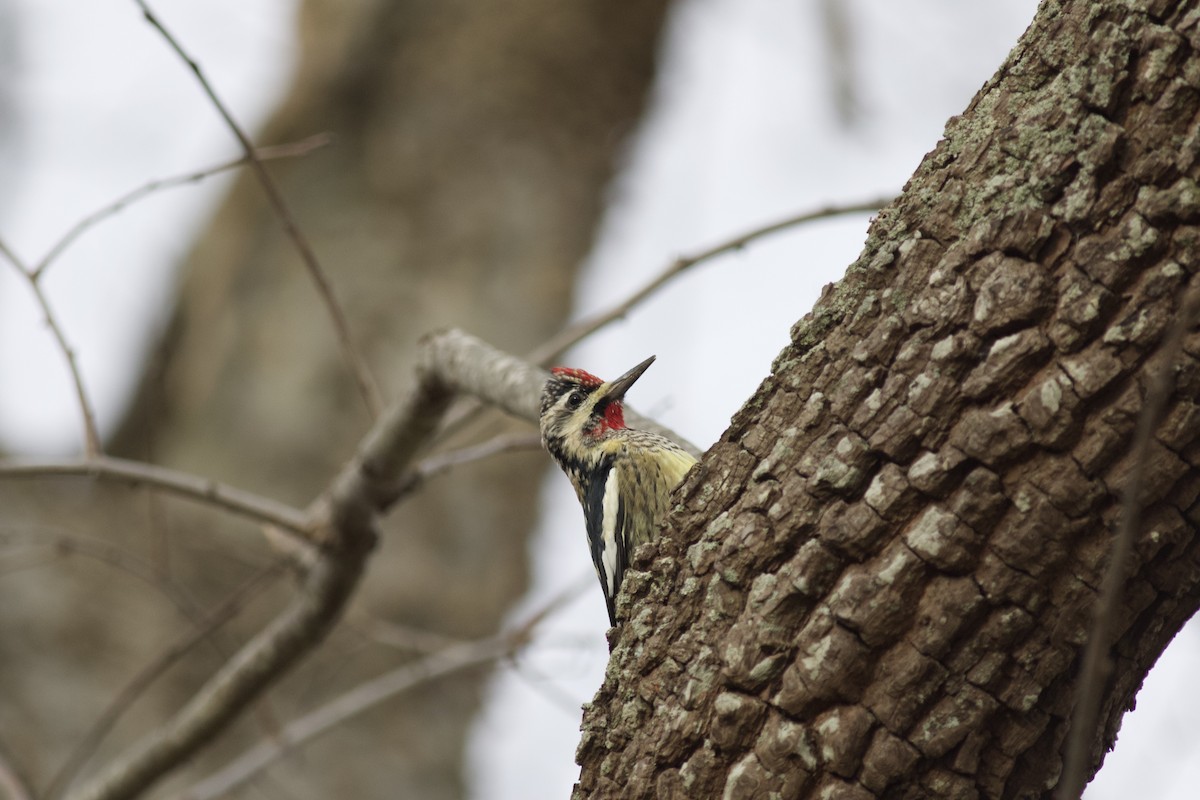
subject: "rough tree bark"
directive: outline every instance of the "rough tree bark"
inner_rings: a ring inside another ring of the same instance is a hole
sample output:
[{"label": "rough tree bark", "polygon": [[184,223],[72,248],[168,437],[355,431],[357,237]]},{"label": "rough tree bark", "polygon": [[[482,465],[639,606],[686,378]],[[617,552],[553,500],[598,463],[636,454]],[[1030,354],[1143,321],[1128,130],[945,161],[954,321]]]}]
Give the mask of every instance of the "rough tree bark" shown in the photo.
[{"label": "rough tree bark", "polygon": [[1095,770],[1149,667],[1200,602],[1196,499],[1200,491],[1200,336],[1189,334],[1177,363],[1167,364],[1160,344],[1182,297],[1197,284],[1199,229],[1200,11],[1187,2],[1046,2],[1011,56],[922,163],[900,199],[874,222],[863,254],[799,324],[768,377],[684,485],[664,538],[640,552],[641,571],[630,574],[606,682],[585,715],[576,798],[687,797],[1041,797],[1058,779],[1080,656],[1119,512],[1119,496],[1135,468],[1128,444],[1155,370],[1176,369],[1178,382],[1147,461],[1143,511],[1109,653],[1114,661],[1096,730],[1087,732]]}]

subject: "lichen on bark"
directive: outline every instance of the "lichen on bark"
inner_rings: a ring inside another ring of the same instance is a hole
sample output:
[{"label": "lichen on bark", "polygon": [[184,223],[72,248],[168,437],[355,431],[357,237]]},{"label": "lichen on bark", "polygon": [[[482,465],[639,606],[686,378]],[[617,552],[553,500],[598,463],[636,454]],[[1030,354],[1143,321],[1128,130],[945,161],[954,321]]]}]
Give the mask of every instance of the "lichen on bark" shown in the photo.
[{"label": "lichen on bark", "polygon": [[[1118,659],[1091,742],[1095,769],[1144,675],[1171,637],[1200,604],[1199,469],[1200,336],[1191,333],[1170,365],[1160,344],[1183,295],[1198,288],[1197,122],[1200,111],[1200,15],[1177,4],[1046,2],[1012,54],[918,168],[902,196],[873,222],[863,254],[795,327],[769,376],[683,486],[663,538],[640,551],[634,567],[645,572],[621,607],[654,623],[619,629],[605,683],[586,712],[576,797],[1038,797],[1057,780],[1082,646],[1120,508],[1120,495],[1135,469],[1145,470],[1141,525],[1111,648]],[[1170,368],[1180,376],[1149,458],[1138,466],[1128,444],[1155,371]]]}]

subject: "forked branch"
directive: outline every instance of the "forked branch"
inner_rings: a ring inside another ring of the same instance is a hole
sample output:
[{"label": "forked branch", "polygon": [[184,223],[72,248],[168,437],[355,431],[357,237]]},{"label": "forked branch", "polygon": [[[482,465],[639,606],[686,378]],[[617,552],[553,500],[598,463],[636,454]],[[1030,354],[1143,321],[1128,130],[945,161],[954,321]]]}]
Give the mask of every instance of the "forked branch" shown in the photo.
[{"label": "forked branch", "polygon": [[113,800],[134,797],[194,754],[227,727],[246,708],[327,635],[358,584],[367,558],[376,541],[378,517],[400,497],[394,490],[436,430],[454,397],[466,393],[531,422],[537,417],[539,395],[546,373],[457,330],[427,336],[422,342],[416,378],[407,397],[379,419],[352,458],[308,511],[301,527],[310,537],[311,557],[302,563],[306,571],[300,590],[284,610],[235,654],[171,719],[128,752],[116,758],[109,768],[68,795],[69,800]]},{"label": "forked branch", "polygon": [[184,800],[212,800],[224,796],[259,773],[280,757],[301,747],[352,718],[402,693],[449,675],[515,656],[531,641],[536,627],[546,618],[579,594],[580,584],[576,584],[549,601],[523,621],[496,635],[473,641],[464,641],[448,645],[359,685],[289,723],[277,734],[255,746],[216,772],[194,785],[182,795]]},{"label": "forked branch", "polygon": [[[221,173],[249,164],[251,159],[245,155],[206,168],[147,182],[86,215],[69,228],[50,248],[31,270],[33,279],[40,279],[59,256],[85,232],[137,202],[158,192],[190,184],[195,184]],[[327,134],[317,134],[306,139],[293,143],[257,148],[253,155],[262,161],[302,156],[329,143],[331,137]]]},{"label": "forked branch", "polygon": [[319,262],[311,245],[295,220],[280,191],[264,165],[249,137],[217,94],[198,63],[186,52],[179,41],[165,26],[144,0],[133,0],[142,11],[147,22],[160,33],[168,45],[191,70],[211,103],[241,145],[246,160],[257,178],[287,237],[292,241],[317,289],[319,295],[334,326],[338,340],[364,402],[373,419],[379,416],[383,404],[379,390],[364,358],[353,342],[346,316],[334,292],[331,282]]},{"label": "forked branch", "polygon": [[4,256],[28,283],[43,314],[45,321],[66,361],[82,416],[84,428],[85,452],[89,458],[98,456],[101,452],[101,443],[93,405],[86,390],[78,364],[75,352],[68,342],[62,327],[43,289],[36,273],[25,265],[23,261],[2,241],[0,241],[0,255]]}]

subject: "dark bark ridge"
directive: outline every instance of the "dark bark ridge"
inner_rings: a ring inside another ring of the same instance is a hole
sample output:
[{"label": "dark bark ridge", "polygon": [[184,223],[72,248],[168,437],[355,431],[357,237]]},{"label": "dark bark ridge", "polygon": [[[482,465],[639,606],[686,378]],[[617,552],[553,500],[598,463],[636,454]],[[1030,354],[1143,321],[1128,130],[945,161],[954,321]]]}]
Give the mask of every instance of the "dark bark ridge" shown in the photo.
[{"label": "dark bark ridge", "polygon": [[[1015,51],[922,164],[897,203],[875,220],[863,255],[796,328],[768,378],[682,487],[664,538],[642,549],[626,584],[606,682],[584,715],[577,797],[1040,797],[1057,781],[1082,648],[1132,464],[1128,446],[1151,376],[1166,365],[1160,344],[1199,263],[1200,188],[1197,183],[1200,124],[1200,12],[1178,3],[1045,2]],[[1175,363],[1177,383],[1147,462],[1142,520],[1110,652],[1114,662],[1093,742],[1096,769],[1147,670],[1200,602],[1196,499],[1200,492],[1200,337],[1189,335]]]}]

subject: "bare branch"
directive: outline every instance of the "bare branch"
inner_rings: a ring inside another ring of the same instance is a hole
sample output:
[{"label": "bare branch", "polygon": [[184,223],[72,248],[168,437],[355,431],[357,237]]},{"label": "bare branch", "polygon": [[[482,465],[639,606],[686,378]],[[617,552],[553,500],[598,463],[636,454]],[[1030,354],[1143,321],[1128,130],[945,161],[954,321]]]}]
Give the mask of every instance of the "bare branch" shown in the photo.
[{"label": "bare branch", "polygon": [[209,479],[159,466],[105,456],[99,456],[93,459],[78,461],[28,460],[0,460],[0,478],[41,478],[49,476],[76,476],[122,483],[131,486],[146,486],[217,507],[261,523],[267,523],[289,533],[292,540],[306,550],[311,550],[309,520],[298,510],[285,504]]},{"label": "bare branch", "polygon": [[394,497],[390,502],[416,490],[429,479],[462,465],[476,461],[482,460],[501,453],[525,450],[539,450],[541,446],[540,435],[536,432],[499,435],[478,444],[431,455],[423,459],[405,477],[403,482],[394,487]]},{"label": "bare branch", "polygon": [[464,640],[417,628],[399,624],[363,613],[359,613],[347,620],[347,624],[375,643],[400,651],[425,655],[430,654],[461,644]]},{"label": "bare branch", "polygon": [[[250,158],[243,156],[200,170],[148,182],[139,187],[124,194],[108,204],[92,212],[80,220],[61,236],[30,272],[35,280],[39,279],[56,259],[85,232],[100,222],[120,212],[132,204],[159,191],[199,182],[225,171],[249,164]],[[263,161],[301,156],[329,143],[333,138],[328,134],[322,133],[294,143],[257,148],[254,156]]]},{"label": "bare branch", "polygon": [[267,687],[326,635],[351,592],[357,585],[368,548],[342,552],[336,559],[323,552],[309,570],[303,587],[279,616],[244,646],[172,718],[128,752],[116,758],[100,775],[66,796],[75,800],[111,800],[136,796],[218,734]]},{"label": "bare branch", "polygon": [[[882,197],[860,203],[833,205],[795,215],[749,231],[689,256],[677,258],[654,278],[620,302],[605,311],[571,325],[526,355],[526,361],[546,367],[568,349],[593,333],[623,317],[675,278],[690,268],[724,254],[739,250],[759,239],[810,222],[851,213],[863,213],[877,210],[891,201],[890,197]],[[462,405],[449,415],[439,432],[439,438],[444,438],[459,429],[478,414],[482,408],[479,403],[471,402]],[[678,441],[678,436],[651,423],[648,428],[668,434]],[[699,455],[698,449],[685,442],[680,442],[695,455]],[[643,419],[641,427],[647,427]]]},{"label": "bare branch", "polygon": [[218,771],[195,784],[181,796],[186,800],[207,800],[223,796],[256,775],[281,756],[331,730],[355,716],[403,692],[438,678],[515,655],[530,642],[535,628],[546,618],[575,597],[586,584],[579,582],[558,595],[520,624],[493,637],[452,645],[364,683],[290,723],[277,735],[257,745]]},{"label": "bare branch", "polygon": [[196,784],[180,796],[188,800],[201,800],[220,797],[256,775],[282,755],[328,731],[349,719],[400,693],[438,678],[494,661],[511,653],[515,645],[504,639],[489,639],[427,656],[361,685],[340,697],[289,724],[277,735],[256,745],[230,764]]},{"label": "bare branch", "polygon": [[500,435],[478,444],[429,456],[419,463],[415,472],[423,481],[456,467],[491,457],[500,453],[536,450],[541,448],[540,436],[537,432]]},{"label": "bare branch", "polygon": [[[112,763],[106,771],[70,795],[71,800],[113,800],[135,796],[210,741],[250,703],[328,633],[360,579],[364,563],[377,538],[376,519],[383,507],[384,491],[410,463],[436,427],[456,390],[484,391],[483,382],[492,382],[490,395],[506,408],[522,407],[531,414],[539,383],[535,370],[508,356],[480,362],[479,351],[496,353],[481,342],[459,334],[428,338],[422,345],[422,359],[411,395],[377,422],[356,455],[312,506],[302,530],[311,531],[319,546],[309,564],[304,586],[287,608],[225,664],[174,717]],[[196,487],[186,480],[165,482],[187,489],[184,493],[194,496]],[[261,503],[239,504],[243,509],[262,512]]]},{"label": "bare branch", "polygon": [[[369,514],[372,509],[385,509],[398,499],[396,476],[402,473],[434,434],[457,392],[464,392],[486,400],[516,417],[536,421],[539,394],[548,374],[513,356],[498,351],[476,338],[455,330],[425,336],[420,343],[416,384],[406,398],[386,413],[366,436],[357,455],[343,469],[319,504],[333,503],[345,513]],[[411,481],[405,479],[399,485],[408,485]]]},{"label": "bare branch", "polygon": [[167,30],[162,22],[144,0],[134,0],[142,12],[147,22],[160,33],[168,45],[195,75],[202,89],[242,147],[248,164],[253,170],[286,234],[295,246],[312,279],[332,321],[344,355],[350,367],[360,394],[372,418],[378,417],[382,410],[382,400],[376,383],[363,356],[354,345],[347,320],[326,273],[321,266],[310,243],[297,224],[275,182],[270,176],[250,139],[218,96],[197,62],[185,51],[176,37]]},{"label": "bare branch", "polygon": [[218,628],[238,614],[252,596],[268,585],[268,579],[278,574],[280,565],[276,564],[260,570],[194,626],[192,630],[172,644],[133,676],[120,691],[84,736],[66,761],[54,776],[44,793],[45,798],[58,797],[71,783],[121,717],[152,683],[198,644],[211,636]]},{"label": "bare branch", "polygon": [[570,347],[596,331],[623,317],[674,278],[690,268],[724,254],[736,251],[759,239],[809,222],[847,214],[877,211],[894,198],[881,197],[866,201],[842,205],[832,205],[795,215],[749,231],[689,256],[679,257],[649,282],[616,305],[592,317],[573,324],[525,356],[531,362],[544,365],[557,358]]},{"label": "bare branch", "polygon": [[59,558],[67,556],[80,555],[106,565],[140,581],[169,600],[185,618],[195,619],[196,608],[179,586],[155,568],[151,562],[124,548],[106,541],[89,538],[46,528],[13,529],[0,531],[0,543],[15,542],[25,542],[52,555],[45,563],[50,563]]},{"label": "bare branch", "polygon": [[[527,420],[535,420],[545,372],[461,332],[449,331],[426,337],[421,344],[416,379],[408,396],[377,421],[353,457],[308,511],[302,530],[311,531],[315,547],[302,590],[279,616],[244,646],[176,715],[131,751],[119,757],[105,772],[68,796],[72,800],[110,800],[133,797],[206,744],[285,671],[326,636],[361,577],[363,565],[377,538],[376,519],[395,499],[394,487],[429,440],[457,393],[471,393]],[[248,504],[256,512],[262,512],[261,504]]]},{"label": "bare branch", "polygon": [[[203,629],[208,616],[168,574],[159,569],[155,564],[124,548],[106,541],[87,538],[48,528],[23,528],[14,530],[0,530],[0,544],[11,542],[28,542],[41,556],[35,559],[30,558],[14,566],[11,558],[0,562],[0,574],[47,565],[72,556],[83,556],[125,573],[159,593],[189,621],[193,627]],[[211,645],[223,661],[229,654],[214,640]],[[261,705],[258,711],[264,715],[268,710]],[[55,793],[59,787],[52,787],[47,796]]]},{"label": "bare branch", "polygon": [[1121,602],[1134,540],[1141,518],[1141,504],[1150,444],[1162,419],[1169,399],[1175,388],[1177,376],[1176,362],[1182,350],[1185,335],[1200,314],[1200,290],[1193,289],[1185,297],[1160,351],[1164,357],[1149,382],[1145,404],[1139,417],[1132,446],[1133,468],[1122,495],[1120,525],[1115,537],[1096,603],[1093,619],[1082,661],[1065,754],[1063,770],[1056,794],[1057,800],[1077,800],[1081,797],[1087,777],[1089,751],[1099,713],[1104,685],[1111,671],[1110,640],[1113,624]]},{"label": "bare branch", "polygon": [[[129,550],[106,541],[88,538],[44,527],[36,528],[22,528],[14,530],[0,530],[0,543],[25,541],[32,545],[31,549],[41,557],[25,559],[24,563],[13,564],[13,558],[5,558],[0,564],[0,575],[16,571],[50,565],[73,556],[83,556],[129,575],[160,594],[195,628],[203,628],[208,615],[168,573],[162,570],[154,563]],[[210,643],[217,656],[223,661],[229,657],[229,652],[213,637]],[[270,717],[270,708],[264,703],[256,708],[257,715],[264,717]],[[291,555],[297,548],[289,541],[282,552]],[[255,566],[256,572],[262,572],[262,567]],[[281,564],[267,569],[275,570]]]},{"label": "bare branch", "polygon": [[88,457],[95,457],[102,451],[101,444],[92,404],[86,391],[73,349],[68,343],[62,328],[47,299],[37,278],[4,242],[0,239],[0,254],[4,255],[27,281],[42,311],[46,323],[67,363],[83,418],[85,438],[85,452]]},{"label": "bare branch", "polygon": [[559,686],[552,677],[533,667],[527,662],[523,663],[513,660],[513,673],[525,683],[527,687],[541,695],[546,701],[573,719],[578,719],[580,710],[579,700],[573,695]]}]

